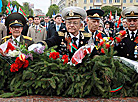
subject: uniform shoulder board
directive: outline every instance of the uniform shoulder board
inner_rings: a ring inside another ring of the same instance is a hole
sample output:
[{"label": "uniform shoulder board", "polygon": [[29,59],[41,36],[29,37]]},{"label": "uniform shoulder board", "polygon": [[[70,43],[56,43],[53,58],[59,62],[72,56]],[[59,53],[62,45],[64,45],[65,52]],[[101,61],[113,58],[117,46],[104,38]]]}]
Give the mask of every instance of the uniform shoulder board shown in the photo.
[{"label": "uniform shoulder board", "polygon": [[27,36],[23,36],[24,39],[27,39],[32,41],[32,38]]},{"label": "uniform shoulder board", "polygon": [[58,31],[58,35],[60,36],[64,36],[64,33],[60,31]]},{"label": "uniform shoulder board", "polygon": [[8,36],[6,36],[2,38],[2,40],[5,39],[10,38],[12,36],[10,35]]},{"label": "uniform shoulder board", "polygon": [[113,30],[111,27],[110,30]]},{"label": "uniform shoulder board", "polygon": [[99,30],[97,31],[100,33],[105,34],[105,33]]},{"label": "uniform shoulder board", "polygon": [[91,37],[93,35],[90,33],[83,33],[84,37]]}]

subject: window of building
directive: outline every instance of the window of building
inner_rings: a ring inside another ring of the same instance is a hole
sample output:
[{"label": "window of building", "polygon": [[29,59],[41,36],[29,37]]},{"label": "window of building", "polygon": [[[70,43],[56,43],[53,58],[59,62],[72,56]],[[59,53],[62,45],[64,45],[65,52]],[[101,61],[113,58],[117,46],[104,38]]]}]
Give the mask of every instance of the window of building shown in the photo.
[{"label": "window of building", "polygon": [[96,0],[96,3],[101,3],[101,0]]},{"label": "window of building", "polygon": [[84,0],[84,4],[87,4],[87,0]]},{"label": "window of building", "polygon": [[109,0],[110,5],[112,2],[112,0]]},{"label": "window of building", "polygon": [[123,0],[123,3],[126,3],[126,0]]},{"label": "window of building", "polygon": [[93,3],[93,0],[90,0],[90,3]]},{"label": "window of building", "polygon": [[130,0],[130,3],[133,3],[133,0]]},{"label": "window of building", "polygon": [[86,10],[86,6],[84,6],[84,10]]},{"label": "window of building", "polygon": [[103,3],[106,3],[106,0],[103,0]]},{"label": "window of building", "polygon": [[120,3],[120,0],[115,0],[115,3]]}]

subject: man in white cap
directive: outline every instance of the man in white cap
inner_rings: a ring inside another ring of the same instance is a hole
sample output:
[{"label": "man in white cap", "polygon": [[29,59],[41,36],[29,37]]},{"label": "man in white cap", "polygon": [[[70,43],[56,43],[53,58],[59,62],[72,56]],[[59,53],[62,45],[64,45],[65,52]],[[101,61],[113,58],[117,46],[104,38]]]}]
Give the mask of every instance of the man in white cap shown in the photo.
[{"label": "man in white cap", "polygon": [[122,41],[118,44],[115,44],[118,46],[114,47],[116,48],[114,49],[118,51],[117,55],[120,56],[128,58],[133,60],[137,60],[138,58],[138,32],[137,28],[138,16],[138,7],[134,6],[130,7],[129,7],[125,9],[121,12],[122,17],[125,18],[126,18],[127,24],[128,29],[126,29],[126,35],[124,36],[119,35],[119,36]]},{"label": "man in white cap", "polygon": [[[33,49],[38,47],[39,48],[43,45],[44,45],[49,48],[53,46],[58,45],[57,51],[61,53],[59,54],[69,54],[70,59],[71,58],[73,54],[74,54],[77,49],[86,44],[91,36],[92,35],[88,33],[84,33],[80,32],[80,29],[83,25],[82,21],[86,18],[86,14],[87,15],[85,10],[79,7],[69,7],[65,8],[62,12],[62,15],[65,20],[66,24],[66,27],[67,31],[61,32],[60,31],[56,34],[50,38],[44,41],[38,42],[38,44],[34,44],[29,47],[29,50],[33,50]],[[72,49],[69,49],[70,48]]]}]

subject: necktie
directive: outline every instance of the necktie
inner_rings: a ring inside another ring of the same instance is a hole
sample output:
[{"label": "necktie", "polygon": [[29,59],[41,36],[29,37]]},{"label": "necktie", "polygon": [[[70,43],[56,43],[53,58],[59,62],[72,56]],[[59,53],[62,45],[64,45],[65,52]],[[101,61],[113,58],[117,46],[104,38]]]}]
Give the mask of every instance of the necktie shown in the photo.
[{"label": "necktie", "polygon": [[48,30],[47,23],[46,24],[46,30]]},{"label": "necktie", "polygon": [[36,25],[36,29],[37,31],[37,27]]},{"label": "necktie", "polygon": [[134,39],[134,34],[135,34],[132,30],[131,37],[131,41],[135,40]]},{"label": "necktie", "polygon": [[92,32],[92,39],[94,39],[94,32]]},{"label": "necktie", "polygon": [[59,26],[57,26],[57,33],[59,30]]},{"label": "necktie", "polygon": [[76,40],[79,38],[73,37],[73,44],[77,46]]}]

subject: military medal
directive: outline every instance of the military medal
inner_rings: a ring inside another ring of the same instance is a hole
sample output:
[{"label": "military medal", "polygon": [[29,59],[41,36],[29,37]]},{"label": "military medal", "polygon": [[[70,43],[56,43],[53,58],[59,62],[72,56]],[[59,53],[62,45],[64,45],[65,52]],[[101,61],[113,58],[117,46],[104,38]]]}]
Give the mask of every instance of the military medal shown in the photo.
[{"label": "military medal", "polygon": [[136,37],[134,43],[135,41],[136,45],[134,49],[134,57],[137,58],[138,58],[138,37]]},{"label": "military medal", "polygon": [[134,57],[137,58],[138,58],[138,43],[135,47],[134,52]]},{"label": "military medal", "polygon": [[79,42],[82,44],[83,44],[83,41]]}]

